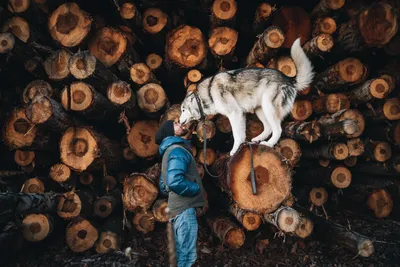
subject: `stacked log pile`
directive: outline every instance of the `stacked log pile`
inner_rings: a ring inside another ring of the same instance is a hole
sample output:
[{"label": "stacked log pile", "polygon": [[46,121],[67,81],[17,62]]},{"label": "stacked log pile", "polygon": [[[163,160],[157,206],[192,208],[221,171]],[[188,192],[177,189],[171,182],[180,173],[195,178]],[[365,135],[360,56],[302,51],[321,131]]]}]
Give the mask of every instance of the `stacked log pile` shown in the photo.
[{"label": "stacked log pile", "polygon": [[[354,5],[344,0],[324,0],[292,5],[272,4],[260,1],[219,0],[209,1],[135,1],[131,0],[105,1],[97,7],[85,2],[10,0],[1,2],[0,69],[5,75],[5,87],[1,92],[2,161],[0,175],[1,228],[15,218],[26,242],[40,242],[52,233],[55,223],[60,219],[68,222],[65,232],[66,245],[74,252],[94,251],[101,254],[121,247],[125,231],[135,231],[144,235],[151,234],[157,224],[167,223],[167,198],[159,192],[160,158],[154,136],[162,121],[179,118],[180,103],[187,92],[194,90],[201,79],[229,69],[246,68],[273,68],[290,77],[296,77],[296,67],[290,56],[290,47],[298,36],[317,73],[312,85],[298,95],[291,112],[282,124],[283,132],[279,143],[273,148],[257,144],[244,143],[232,158],[228,153],[233,145],[232,131],[228,118],[218,114],[198,123],[193,131],[192,150],[207,189],[208,205],[198,212],[198,216],[204,218],[211,232],[226,246],[235,249],[244,244],[247,231],[256,231],[262,223],[271,225],[275,231],[300,238],[317,238],[329,232],[329,240],[342,245],[357,254],[367,257],[374,252],[372,240],[328,220],[334,205],[380,218],[388,217],[398,221],[400,217],[399,183],[394,178],[400,174],[400,77],[398,59],[398,7],[384,1]],[[247,115],[246,133],[248,142],[263,131],[263,125],[253,113]],[[204,128],[206,128],[207,149],[203,154]],[[205,172],[206,165],[213,175]]]}]

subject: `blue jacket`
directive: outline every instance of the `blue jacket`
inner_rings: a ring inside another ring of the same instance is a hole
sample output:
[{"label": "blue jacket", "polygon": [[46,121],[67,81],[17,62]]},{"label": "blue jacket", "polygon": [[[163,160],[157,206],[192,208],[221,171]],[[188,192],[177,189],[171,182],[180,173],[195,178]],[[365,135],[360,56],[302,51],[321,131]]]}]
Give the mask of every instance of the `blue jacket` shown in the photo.
[{"label": "blue jacket", "polygon": [[[179,195],[190,197],[195,196],[199,193],[200,189],[196,183],[189,181],[185,178],[185,174],[189,165],[191,161],[191,156],[185,151],[181,148],[175,148],[169,153],[168,162],[168,167],[166,171],[166,182],[170,190]],[[159,147],[159,152],[162,157],[164,153],[168,148],[168,147],[174,144],[181,144],[190,147],[190,141],[176,136],[170,136],[163,140]],[[163,194],[168,195],[168,193],[166,190],[164,182],[161,175],[159,181],[160,190]]]}]

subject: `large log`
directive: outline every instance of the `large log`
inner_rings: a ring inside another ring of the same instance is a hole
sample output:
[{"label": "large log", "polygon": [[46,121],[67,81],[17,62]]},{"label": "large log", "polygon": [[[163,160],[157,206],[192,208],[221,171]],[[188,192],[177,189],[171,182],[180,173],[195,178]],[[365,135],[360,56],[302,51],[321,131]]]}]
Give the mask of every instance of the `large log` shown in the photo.
[{"label": "large log", "polygon": [[71,221],[66,230],[66,242],[69,248],[74,252],[83,252],[88,250],[93,247],[98,238],[98,230],[87,220],[83,218],[78,218],[72,221]]},{"label": "large log", "polygon": [[68,47],[74,47],[80,44],[83,40],[88,34],[91,28],[92,19],[90,18],[89,14],[84,11],[75,3],[65,3],[57,8],[49,17],[48,26],[49,31],[52,37],[63,46]]},{"label": "large log", "polygon": [[211,28],[214,28],[220,26],[230,26],[230,27],[234,26],[235,22],[236,22],[237,6],[236,0],[215,0],[212,5],[211,10]]},{"label": "large log", "polygon": [[124,185],[124,191],[122,201],[123,199],[124,208],[130,211],[135,211],[138,209],[142,209],[146,211],[150,209],[157,197],[158,193],[158,189],[151,181],[146,174],[140,173],[132,173],[130,176],[125,178]]},{"label": "large log", "polygon": [[156,220],[156,221],[164,223],[168,221],[168,213],[167,215],[168,201],[165,199],[160,199],[156,200],[152,208],[152,211]]},{"label": "large log", "polygon": [[392,155],[392,151],[391,147],[389,143],[383,141],[379,141],[365,140],[364,145],[365,143],[364,153],[365,154],[361,155],[369,161],[372,160],[378,162],[384,162],[390,159]]},{"label": "large log", "polygon": [[284,136],[286,136],[296,140],[302,140],[307,141],[310,143],[314,142],[320,138],[321,136],[321,126],[318,122],[314,121],[294,121],[292,122],[284,123],[283,127],[283,132]]},{"label": "large log", "polygon": [[244,243],[245,239],[245,234],[241,228],[240,228],[234,223],[230,219],[223,217],[217,218],[207,218],[207,222],[212,231],[218,238],[222,244],[232,249],[237,249],[241,247]]},{"label": "large log", "polygon": [[277,27],[272,26],[264,30],[262,34],[255,43],[252,48],[246,60],[246,64],[249,65],[257,63],[266,64],[276,53],[278,48],[280,48],[284,42],[285,36],[283,30]]},{"label": "large log", "polygon": [[363,84],[354,89],[347,93],[347,95],[350,101],[355,104],[370,102],[377,99],[383,99],[387,97],[391,92],[389,84],[385,80],[380,78],[372,79],[367,81]]},{"label": "large log", "polygon": [[327,186],[341,189],[349,187],[351,183],[352,179],[352,175],[351,171],[347,168],[342,166],[332,166],[327,167],[311,168],[303,169],[296,172],[296,176],[295,180],[300,182],[306,184],[317,186]]},{"label": "large log", "polygon": [[[213,165],[213,169],[216,174],[222,176],[219,181],[221,187],[237,204],[239,208],[260,214],[272,212],[278,208],[282,202],[289,196],[291,185],[291,180],[289,167],[284,163],[283,158],[280,154],[271,148],[261,145],[257,145],[251,144],[252,151],[252,155],[250,155],[249,145],[241,145],[238,151],[233,157],[229,158],[225,156],[219,157]],[[251,183],[251,171],[250,164],[251,156],[253,161],[255,179],[257,192],[253,195]]]},{"label": "large log", "polygon": [[339,9],[343,7],[345,3],[345,0],[320,0],[318,4],[314,7],[310,14],[313,18],[317,18],[322,17],[328,15],[334,11]]},{"label": "large log", "polygon": [[350,85],[360,83],[366,72],[364,65],[356,58],[347,58],[331,66],[324,71],[317,74],[313,82],[313,87],[318,90],[328,93],[334,92],[339,90]]},{"label": "large log", "polygon": [[206,58],[207,52],[207,48],[205,39],[200,29],[191,26],[185,25],[180,25],[168,34],[167,38],[165,59],[168,64],[175,64],[183,68],[189,68],[194,67],[198,65]]},{"label": "large log", "polygon": [[41,58],[40,54],[31,46],[25,43],[17,38],[15,38],[13,34],[6,32],[8,33],[0,33],[0,55],[7,55],[8,60],[14,60],[23,64],[28,59],[35,57]]},{"label": "large log", "polygon": [[117,143],[109,139],[92,129],[85,127],[70,127],[63,134],[60,141],[60,157],[63,163],[76,171],[81,172],[89,168],[96,169],[103,167],[103,164],[106,164],[108,168],[116,168],[121,163],[122,151]]},{"label": "large log", "polygon": [[333,143],[328,143],[316,144],[311,146],[305,147],[302,151],[302,156],[305,158],[319,159],[336,160],[343,160],[348,157],[348,148],[346,144],[342,143],[338,143],[332,142]]},{"label": "large log", "polygon": [[336,47],[338,52],[354,52],[361,51],[369,47],[381,47],[388,43],[398,31],[398,16],[392,6],[384,2],[376,2],[364,9],[348,21],[340,25],[337,32]]},{"label": "large log", "polygon": [[300,121],[304,121],[312,115],[313,110],[311,101],[307,100],[296,99],[293,105],[291,112],[291,117],[295,120]]},{"label": "large log", "polygon": [[60,49],[60,50],[54,52],[49,56],[46,59],[44,63],[44,67],[49,79],[51,80],[60,81],[70,77],[69,63],[70,57],[71,59],[72,53],[68,50],[64,49]]},{"label": "large log", "polygon": [[[322,128],[325,127],[332,129],[332,134],[336,134],[342,130],[346,134],[347,138],[353,138],[358,137],[364,132],[365,128],[365,122],[364,117],[361,112],[355,109],[350,109],[346,110],[341,110],[333,114],[328,114],[321,116],[318,120]],[[356,125],[352,123],[347,124],[343,121],[349,120],[354,121]],[[346,131],[345,127],[349,126],[350,131],[348,135]],[[336,130],[339,129],[339,131]]]},{"label": "large log", "polygon": [[41,214],[27,214],[23,219],[20,227],[23,233],[24,239],[30,242],[39,242],[43,240],[52,232],[53,228],[53,224],[52,219],[49,215]]},{"label": "large log", "polygon": [[146,158],[150,158],[155,156],[158,152],[158,145],[155,144],[155,135],[159,127],[158,121],[151,120],[149,121],[145,121],[141,120],[143,121],[138,121],[134,123],[130,130],[129,134],[127,137],[129,145],[132,149],[135,155],[139,157]]},{"label": "large log", "polygon": [[137,100],[139,108],[143,111],[148,115],[157,115],[164,110],[168,103],[168,99],[163,87],[158,84],[154,83],[148,83],[140,88],[137,92]]},{"label": "large log", "polygon": [[290,56],[279,56],[281,57],[274,58],[269,61],[266,67],[268,68],[272,68],[278,70],[284,74],[289,77],[295,77],[297,73],[296,65],[295,64],[293,60]]},{"label": "large log", "polygon": [[286,233],[292,233],[298,228],[300,221],[300,217],[297,211],[290,207],[282,206],[272,213],[268,213],[264,214],[264,220],[269,223],[277,227],[277,229]]}]

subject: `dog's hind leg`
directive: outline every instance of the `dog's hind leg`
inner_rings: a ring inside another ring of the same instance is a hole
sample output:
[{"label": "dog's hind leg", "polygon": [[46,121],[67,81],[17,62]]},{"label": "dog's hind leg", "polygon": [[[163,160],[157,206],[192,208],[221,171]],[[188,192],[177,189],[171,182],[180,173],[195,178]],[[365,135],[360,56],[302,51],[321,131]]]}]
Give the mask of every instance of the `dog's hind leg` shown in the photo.
[{"label": "dog's hind leg", "polygon": [[273,104],[269,99],[267,94],[263,94],[261,103],[262,109],[270,126],[271,126],[272,131],[272,135],[270,139],[266,142],[266,141],[261,142],[261,144],[272,147],[277,143],[281,135],[282,131],[281,125],[281,121]]},{"label": "dog's hind leg", "polygon": [[262,133],[255,137],[250,141],[254,142],[259,142],[264,140],[269,137],[269,136],[271,133],[271,128],[264,113],[262,109],[262,107],[257,107],[259,108],[255,109],[255,112],[257,116],[263,124],[264,129]]},{"label": "dog's hind leg", "polygon": [[240,112],[235,112],[233,113],[227,115],[227,116],[230,122],[234,139],[234,144],[232,149],[230,152],[231,157],[238,149],[241,144],[245,142],[246,134],[245,114],[244,114]]}]

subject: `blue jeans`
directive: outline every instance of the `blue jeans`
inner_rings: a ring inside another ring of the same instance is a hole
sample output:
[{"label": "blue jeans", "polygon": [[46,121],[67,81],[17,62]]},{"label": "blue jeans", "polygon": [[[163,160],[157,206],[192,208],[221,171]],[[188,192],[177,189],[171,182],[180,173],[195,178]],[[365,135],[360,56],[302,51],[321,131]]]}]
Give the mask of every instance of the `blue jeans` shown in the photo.
[{"label": "blue jeans", "polygon": [[174,231],[176,246],[177,267],[190,267],[196,261],[197,257],[196,244],[197,240],[198,228],[198,224],[196,214],[196,210],[193,208],[189,208],[179,214],[174,218],[172,220]]}]

